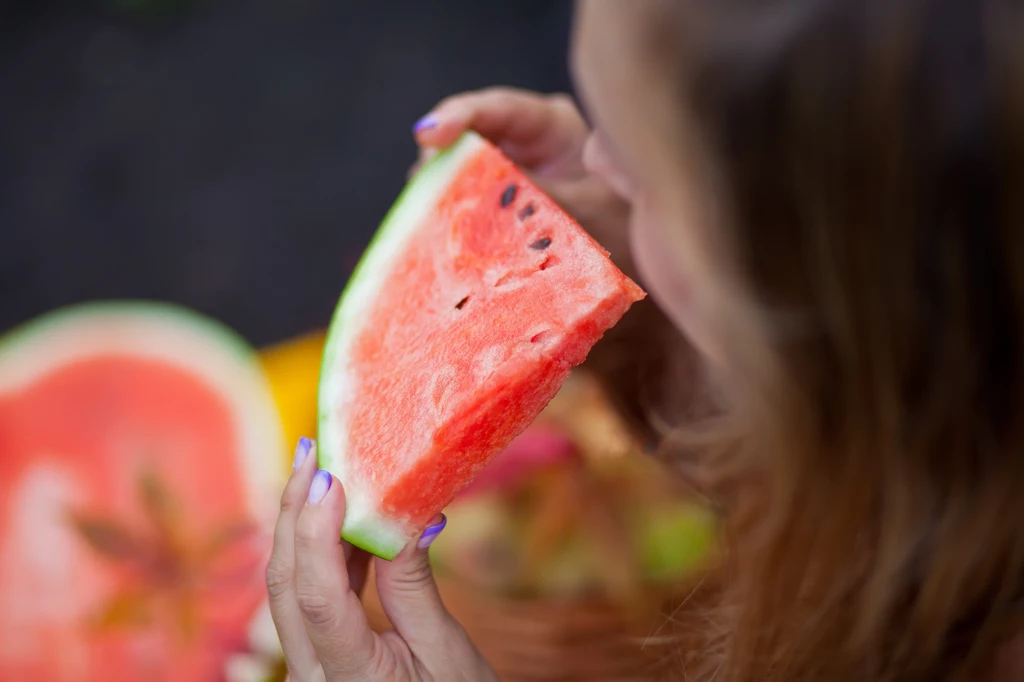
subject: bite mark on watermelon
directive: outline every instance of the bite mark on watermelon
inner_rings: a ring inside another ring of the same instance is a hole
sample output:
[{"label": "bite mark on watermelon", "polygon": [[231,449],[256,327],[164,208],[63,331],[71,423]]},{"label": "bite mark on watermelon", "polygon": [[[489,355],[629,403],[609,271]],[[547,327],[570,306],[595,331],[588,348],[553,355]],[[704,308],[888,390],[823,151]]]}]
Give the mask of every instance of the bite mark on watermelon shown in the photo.
[{"label": "bite mark on watermelon", "polygon": [[320,386],[320,464],[338,477],[347,492],[347,511],[342,537],[390,560],[499,452],[530,424],[606,330],[645,294],[612,264],[607,253],[493,145],[469,132],[452,147],[438,155],[416,175],[393,206],[342,295],[326,343]]}]

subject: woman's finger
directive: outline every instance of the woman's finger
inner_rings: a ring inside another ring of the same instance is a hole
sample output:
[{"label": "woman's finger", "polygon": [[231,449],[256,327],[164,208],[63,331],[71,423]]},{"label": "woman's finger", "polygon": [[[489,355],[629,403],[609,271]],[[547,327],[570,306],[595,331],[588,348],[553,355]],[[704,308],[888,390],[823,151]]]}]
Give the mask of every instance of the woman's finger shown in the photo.
[{"label": "woman's finger", "polygon": [[420,147],[417,159],[410,168],[407,173],[407,179],[411,179],[417,172],[437,154],[438,150],[432,147]]},{"label": "woman's finger", "polygon": [[561,172],[581,173],[583,169],[579,159],[589,132],[587,125],[570,97],[562,94],[546,95],[510,88],[488,88],[482,90],[455,95],[442,101],[415,125],[414,130],[418,143],[425,147],[443,148],[451,144],[466,130],[472,129],[502,148],[513,160],[527,168],[542,169],[554,165],[565,165]]},{"label": "woman's finger", "polygon": [[275,527],[273,551],[266,572],[267,587],[272,617],[279,636],[289,670],[299,679],[312,679],[312,675],[319,667],[319,661],[308,637],[298,605],[295,587],[295,525],[300,512],[306,501],[307,494],[315,472],[317,459],[315,442],[303,436],[297,445],[292,474],[283,491],[279,516]]},{"label": "woman's finger", "polygon": [[371,554],[346,542],[344,544],[349,583],[351,591],[357,595],[361,596],[366,582]]},{"label": "woman's finger", "polygon": [[345,496],[341,484],[328,471],[320,470],[314,475],[306,502],[299,514],[295,532],[296,554],[296,594],[306,631],[328,679],[361,679],[373,668],[378,642],[370,627],[358,597],[350,585],[344,547],[339,538],[345,511]]},{"label": "woman's finger", "polygon": [[428,670],[443,670],[452,666],[453,658],[460,670],[469,671],[488,669],[461,626],[452,618],[443,603],[429,564],[427,548],[443,529],[447,522],[443,514],[392,561],[377,560],[375,564],[376,582],[382,606],[396,631]]}]

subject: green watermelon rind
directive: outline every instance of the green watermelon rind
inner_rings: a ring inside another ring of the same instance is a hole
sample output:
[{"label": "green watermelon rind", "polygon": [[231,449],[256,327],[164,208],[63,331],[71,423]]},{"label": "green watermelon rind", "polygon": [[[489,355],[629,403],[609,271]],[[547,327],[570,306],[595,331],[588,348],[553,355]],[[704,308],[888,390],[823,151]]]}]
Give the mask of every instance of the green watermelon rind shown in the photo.
[{"label": "green watermelon rind", "polygon": [[[204,378],[227,397],[235,416],[242,412],[251,413],[245,423],[236,425],[244,432],[239,448],[241,474],[246,476],[251,508],[260,521],[271,524],[276,507],[274,500],[280,493],[283,430],[269,382],[262,368],[258,354],[242,337],[229,327],[189,308],[168,302],[133,299],[115,299],[83,302],[56,309],[24,322],[0,335],[0,395],[26,383],[25,376],[41,376],[40,368],[45,368],[48,360],[70,360],[80,353],[78,336],[69,336],[66,342],[56,340],[57,334],[115,320],[152,325],[151,331],[164,343],[177,333],[187,342],[193,343],[192,353],[151,353],[155,357],[175,363],[187,371],[202,373],[196,352],[206,353],[219,379],[212,381],[212,373],[204,373]],[[122,346],[113,352],[146,355],[147,349]],[[46,358],[47,349],[57,349],[63,356]],[[40,358],[36,367],[26,367],[32,357]]]},{"label": "green watermelon rind", "polygon": [[0,358],[4,357],[13,349],[46,334],[75,320],[88,320],[103,315],[125,315],[159,317],[183,324],[201,331],[208,336],[218,338],[222,346],[229,348],[237,356],[247,358],[254,366],[258,365],[257,354],[242,337],[228,327],[222,324],[182,306],[164,302],[128,299],[83,302],[56,309],[24,322],[0,335]]},{"label": "green watermelon rind", "polygon": [[390,270],[388,266],[422,222],[428,211],[432,210],[441,194],[467,159],[472,157],[485,143],[476,133],[467,132],[452,145],[441,151],[420,169],[404,188],[386,215],[344,288],[332,317],[324,348],[318,392],[319,432],[318,452],[319,466],[329,471],[341,481],[346,490],[346,514],[341,533],[342,539],[388,561],[397,556],[408,540],[400,522],[391,521],[376,510],[377,500],[364,498],[365,486],[348,485],[347,459],[342,445],[345,426],[340,420],[334,401],[339,395],[339,387],[333,382],[343,374],[347,347],[363,328],[358,323],[363,308],[372,304],[374,294],[385,281]]}]

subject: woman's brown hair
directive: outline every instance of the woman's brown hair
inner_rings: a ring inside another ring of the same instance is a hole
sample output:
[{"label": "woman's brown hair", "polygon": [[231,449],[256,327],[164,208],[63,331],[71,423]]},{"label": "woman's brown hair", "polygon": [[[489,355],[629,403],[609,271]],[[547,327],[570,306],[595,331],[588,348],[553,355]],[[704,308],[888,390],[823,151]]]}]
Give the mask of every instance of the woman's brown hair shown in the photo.
[{"label": "woman's brown hair", "polygon": [[683,118],[707,147],[706,169],[718,179],[727,224],[713,226],[726,234],[749,292],[746,321],[734,330],[727,353],[736,372],[713,386],[722,423],[731,427],[701,461],[728,521],[726,588],[702,654],[708,678],[729,682],[978,680],[1000,644],[1024,624],[1024,4],[1013,0],[679,0],[663,3],[672,16],[659,16],[649,45],[672,65],[664,72],[678,92]]}]

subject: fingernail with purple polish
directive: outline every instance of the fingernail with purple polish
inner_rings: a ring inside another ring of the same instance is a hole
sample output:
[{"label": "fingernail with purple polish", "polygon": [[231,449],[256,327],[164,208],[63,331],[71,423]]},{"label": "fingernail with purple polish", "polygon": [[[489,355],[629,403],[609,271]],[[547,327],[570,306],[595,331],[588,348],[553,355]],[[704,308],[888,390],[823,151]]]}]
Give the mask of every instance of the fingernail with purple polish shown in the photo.
[{"label": "fingernail with purple polish", "polygon": [[311,451],[313,443],[312,440],[304,436],[299,439],[295,452],[293,463],[293,470],[298,470],[302,465]]},{"label": "fingernail with purple polish", "polygon": [[439,124],[433,116],[427,115],[422,118],[415,123],[413,128],[413,132],[416,133],[434,128]]},{"label": "fingernail with purple polish", "polygon": [[426,549],[430,546],[445,527],[447,523],[447,519],[443,514],[440,522],[434,525],[429,526],[425,529],[418,542],[417,547],[420,549]]},{"label": "fingernail with purple polish", "polygon": [[322,470],[318,470],[314,476],[308,495],[308,503],[313,504],[317,504],[321,502],[331,487],[332,477],[328,471]]}]

